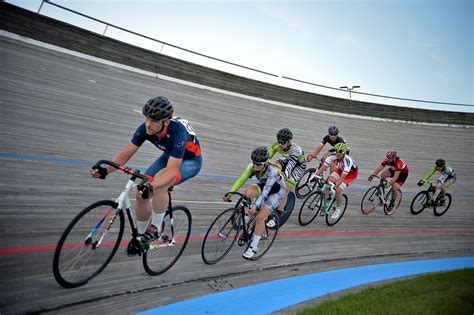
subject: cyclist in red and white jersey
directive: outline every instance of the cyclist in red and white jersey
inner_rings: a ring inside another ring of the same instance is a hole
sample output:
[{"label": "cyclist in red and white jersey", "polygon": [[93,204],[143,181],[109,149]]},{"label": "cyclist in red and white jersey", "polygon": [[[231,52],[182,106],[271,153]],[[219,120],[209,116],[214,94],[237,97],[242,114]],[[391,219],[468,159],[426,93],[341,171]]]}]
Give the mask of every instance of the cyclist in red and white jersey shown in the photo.
[{"label": "cyclist in red and white jersey", "polygon": [[[397,151],[391,150],[386,153],[386,157],[375,170],[372,175],[369,176],[368,180],[372,181],[373,177],[377,175],[383,169],[384,169],[381,174],[382,179],[391,178],[389,183],[392,187],[392,198],[389,205],[389,212],[393,209],[395,201],[398,196],[399,191],[401,186],[405,183],[409,173],[409,169],[407,165],[403,160],[398,157]],[[383,168],[387,166],[387,168]]]},{"label": "cyclist in red and white jersey", "polygon": [[340,216],[341,211],[340,207],[343,199],[343,190],[347,188],[358,176],[358,168],[356,163],[353,158],[348,155],[350,149],[346,143],[338,143],[334,146],[335,152],[324,160],[324,164],[319,168],[315,175],[320,176],[333,162],[336,166],[329,177],[327,182],[334,183],[334,188],[336,191],[336,210],[332,213],[331,218],[336,219]]}]

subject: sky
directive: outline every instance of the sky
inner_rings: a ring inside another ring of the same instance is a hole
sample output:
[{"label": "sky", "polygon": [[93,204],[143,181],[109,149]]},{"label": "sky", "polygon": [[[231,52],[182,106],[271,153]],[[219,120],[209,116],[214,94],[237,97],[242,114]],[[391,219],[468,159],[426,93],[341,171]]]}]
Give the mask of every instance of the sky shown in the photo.
[{"label": "sky", "polygon": [[[332,90],[295,82],[281,77],[291,78],[336,88],[343,86],[361,86],[352,91],[405,98],[472,105],[461,106],[430,104],[383,99],[352,93],[351,97],[356,100],[415,107],[474,112],[474,1],[470,0],[323,0],[302,1],[298,0],[238,1],[215,1],[89,0],[52,0],[53,2],[109,23],[192,51],[277,75],[273,77],[245,69],[229,66],[204,57],[199,57],[108,27],[106,35],[146,48],[247,77],[337,97],[348,98],[348,92]],[[100,33],[104,32],[105,26],[67,12],[45,3],[39,13]],[[8,2],[36,12],[40,6],[41,0],[8,0]]]}]

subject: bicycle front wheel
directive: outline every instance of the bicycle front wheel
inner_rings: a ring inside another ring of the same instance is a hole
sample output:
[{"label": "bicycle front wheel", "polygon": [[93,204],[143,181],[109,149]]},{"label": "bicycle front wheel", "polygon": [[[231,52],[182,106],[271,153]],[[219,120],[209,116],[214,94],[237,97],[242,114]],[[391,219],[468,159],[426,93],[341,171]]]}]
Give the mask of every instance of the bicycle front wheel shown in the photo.
[{"label": "bicycle front wheel", "polygon": [[295,188],[295,192],[296,196],[300,199],[304,198],[310,194],[316,185],[317,182],[315,181],[310,182],[309,179],[315,174],[316,170],[315,168],[309,168],[309,169],[305,171],[305,172],[300,179],[296,184]]},{"label": "bicycle front wheel", "polygon": [[170,217],[170,211],[167,211],[162,224],[161,235],[159,239],[152,243],[150,245],[149,249],[143,254],[143,263],[145,271],[149,274],[153,276],[159,275],[165,272],[174,265],[182,254],[187,245],[191,234],[192,218],[189,210],[182,206],[177,206],[172,208],[172,220]]},{"label": "bicycle front wheel", "polygon": [[202,244],[201,253],[202,258],[205,263],[211,265],[220,261],[228,254],[238,238],[237,236],[241,227],[240,221],[241,219],[240,210],[236,208],[230,208],[221,213],[217,217],[212,223],[206,233]]},{"label": "bicycle front wheel", "polygon": [[384,213],[387,215],[393,215],[398,209],[401,203],[402,199],[402,195],[403,195],[401,190],[397,189],[398,193],[397,197],[395,200],[394,205],[392,209],[389,209],[389,204],[392,198],[393,189],[390,189],[387,194],[386,197],[386,202],[384,206]]},{"label": "bicycle front wheel", "polygon": [[336,224],[340,221],[346,210],[348,202],[348,199],[346,194],[343,194],[343,203],[342,205],[340,214],[336,217],[333,216],[335,209],[336,200],[334,200],[332,205],[330,206],[333,207],[333,211],[330,211],[326,213],[326,223],[328,226],[332,226]]},{"label": "bicycle front wheel", "polygon": [[451,194],[447,193],[445,195],[445,199],[443,204],[441,201],[441,192],[440,192],[437,197],[435,202],[434,209],[434,215],[437,216],[441,216],[445,213],[447,212],[450,207],[452,200]]},{"label": "bicycle front wheel", "polygon": [[414,197],[412,201],[410,206],[410,210],[411,214],[416,215],[420,214],[424,209],[428,207],[429,193],[426,191],[421,191]]},{"label": "bicycle front wheel", "polygon": [[[273,219],[276,225],[272,228],[268,228],[265,223],[265,228],[263,233],[258,244],[258,251],[250,260],[254,261],[258,260],[264,256],[269,250],[273,244],[275,240],[278,233],[280,224],[279,220],[279,216],[275,213],[271,213],[268,217],[267,222],[272,219]],[[253,236],[256,224],[256,220],[254,220],[252,225],[251,232]],[[246,250],[247,250],[251,243],[249,240]]]},{"label": "bicycle front wheel", "polygon": [[363,198],[361,202],[361,210],[363,214],[368,214],[372,212],[379,204],[380,200],[380,191],[378,187],[379,186],[373,186],[368,189]]},{"label": "bicycle front wheel", "polygon": [[56,280],[60,285],[66,288],[72,288],[82,286],[102,271],[112,259],[120,244],[123,235],[124,227],[124,216],[122,211],[116,211],[118,203],[108,200],[103,200],[90,205],[79,213],[71,222],[63,233],[59,241],[54,254],[53,263],[53,273]]},{"label": "bicycle front wheel", "polygon": [[307,225],[313,221],[319,213],[321,206],[322,201],[321,196],[321,192],[314,192],[306,198],[301,207],[298,215],[298,219],[299,223],[303,226]]}]

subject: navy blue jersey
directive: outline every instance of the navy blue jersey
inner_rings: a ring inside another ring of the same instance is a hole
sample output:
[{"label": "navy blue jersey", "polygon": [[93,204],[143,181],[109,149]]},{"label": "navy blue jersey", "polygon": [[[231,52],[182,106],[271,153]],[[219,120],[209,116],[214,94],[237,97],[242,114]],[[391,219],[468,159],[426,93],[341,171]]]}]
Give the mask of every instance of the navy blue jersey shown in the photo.
[{"label": "navy blue jersey", "polygon": [[158,148],[175,158],[184,159],[190,159],[201,155],[201,149],[198,140],[192,127],[187,120],[181,119],[178,117],[173,117],[168,125],[165,136],[161,138],[155,135],[148,135],[146,132],[145,122],[138,127],[131,140],[134,145],[140,146],[147,140],[154,144]]}]

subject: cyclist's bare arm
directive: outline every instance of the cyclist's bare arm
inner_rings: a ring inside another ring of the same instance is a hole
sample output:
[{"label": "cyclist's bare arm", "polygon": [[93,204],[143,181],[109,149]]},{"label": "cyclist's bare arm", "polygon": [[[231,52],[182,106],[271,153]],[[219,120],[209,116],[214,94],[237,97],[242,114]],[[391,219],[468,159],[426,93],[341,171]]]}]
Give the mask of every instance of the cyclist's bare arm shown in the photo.
[{"label": "cyclist's bare arm", "polygon": [[381,164],[378,165],[378,166],[372,174],[372,176],[377,176],[381,170],[382,170],[384,166]]},{"label": "cyclist's bare arm", "polygon": [[[123,165],[130,160],[132,156],[136,153],[139,148],[139,147],[135,145],[130,142],[131,143],[128,143],[126,147],[115,155],[112,161],[119,164],[119,165]],[[99,171],[96,169],[91,169],[90,171],[92,176],[95,177],[99,177]],[[107,173],[109,174],[115,171],[116,170],[115,168],[111,166],[107,166]]]},{"label": "cyclist's bare arm", "polygon": [[392,185],[397,181],[399,176],[401,173],[401,171],[396,171],[395,170],[394,175],[389,184]]},{"label": "cyclist's bare arm", "polygon": [[313,153],[310,153],[307,158],[308,161],[310,161],[314,158],[320,153],[324,146],[323,142],[322,144],[321,142],[320,144]]},{"label": "cyclist's bare arm", "polygon": [[328,163],[324,162],[322,166],[319,168],[315,174],[315,176],[320,176],[330,165]]},{"label": "cyclist's bare arm", "polygon": [[158,172],[154,177],[152,184],[154,189],[157,189],[174,184],[175,179],[179,172],[179,169],[183,159],[181,158],[177,158],[170,156],[167,163],[167,166]]},{"label": "cyclist's bare arm", "polygon": [[335,187],[335,189],[339,188],[339,187],[342,183],[348,174],[349,173],[343,172],[342,173],[339,179],[336,181],[334,189]]}]

